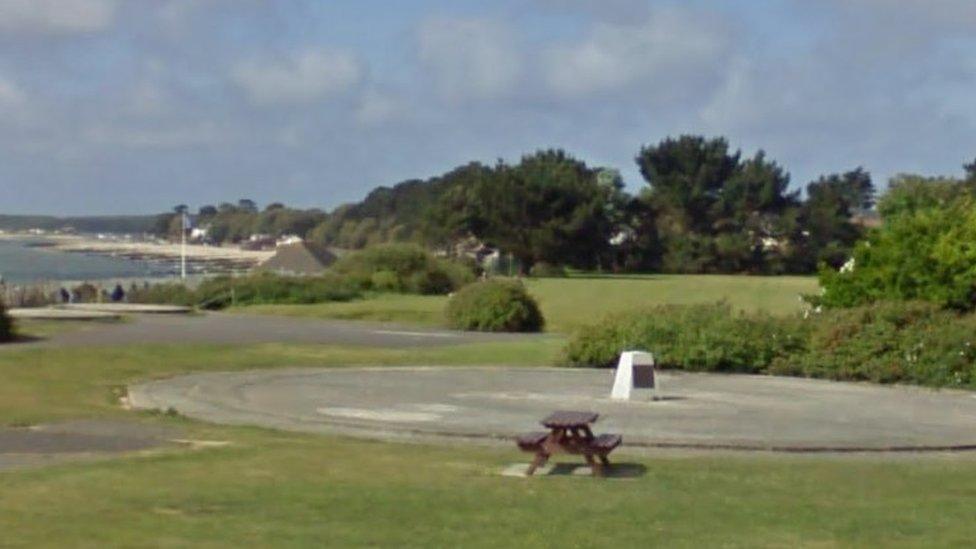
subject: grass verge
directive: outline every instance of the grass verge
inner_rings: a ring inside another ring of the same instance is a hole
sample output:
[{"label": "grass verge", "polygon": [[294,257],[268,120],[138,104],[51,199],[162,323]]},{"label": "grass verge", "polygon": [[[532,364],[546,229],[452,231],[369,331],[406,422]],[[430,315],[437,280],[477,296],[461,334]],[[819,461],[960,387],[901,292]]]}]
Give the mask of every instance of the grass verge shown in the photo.
[{"label": "grass verge", "polygon": [[[525,283],[530,293],[538,300],[544,314],[548,332],[568,333],[583,324],[591,323],[607,314],[656,305],[710,303],[725,300],[737,311],[765,311],[775,314],[791,314],[801,310],[799,295],[818,292],[818,283],[815,277],[782,276],[774,277],[720,275],[634,275],[624,276],[576,275],[569,278],[527,279]],[[313,318],[395,322],[434,326],[445,325],[446,297],[391,294],[379,294],[351,302],[304,305],[275,305],[243,307],[237,311]]]}]

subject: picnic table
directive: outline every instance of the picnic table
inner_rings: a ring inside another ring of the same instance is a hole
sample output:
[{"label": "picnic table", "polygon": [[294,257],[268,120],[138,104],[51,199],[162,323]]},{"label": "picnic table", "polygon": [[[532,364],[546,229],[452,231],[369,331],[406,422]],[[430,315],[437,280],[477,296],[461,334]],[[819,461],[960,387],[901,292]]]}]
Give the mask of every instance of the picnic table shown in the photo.
[{"label": "picnic table", "polygon": [[539,423],[548,428],[549,432],[535,432],[522,435],[517,439],[518,447],[524,451],[534,453],[535,457],[526,473],[531,477],[538,468],[546,463],[553,454],[560,453],[583,455],[594,476],[604,476],[605,472],[604,468],[610,465],[608,455],[623,442],[621,435],[609,434],[594,435],[590,427],[600,417],[596,412],[576,411],[555,411]]}]

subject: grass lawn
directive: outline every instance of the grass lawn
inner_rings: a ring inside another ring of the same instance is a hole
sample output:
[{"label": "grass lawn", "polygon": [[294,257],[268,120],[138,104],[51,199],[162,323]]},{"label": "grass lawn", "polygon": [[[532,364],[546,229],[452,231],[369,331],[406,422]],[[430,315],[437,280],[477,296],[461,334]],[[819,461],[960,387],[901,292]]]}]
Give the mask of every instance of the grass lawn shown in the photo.
[{"label": "grass lawn", "polygon": [[477,364],[486,363],[549,364],[560,341],[480,344],[433,349],[385,350],[345,347],[262,345],[239,347],[203,346],[137,346],[113,348],[4,350],[0,355],[0,424],[8,425],[72,418],[114,417],[181,426],[190,437],[231,442],[225,448],[156,451],[125,458],[0,474],[0,546],[174,547],[277,546],[491,547],[500,546],[642,547],[647,545],[754,547],[912,546],[969,545],[976,535],[972,512],[976,497],[976,460],[968,458],[812,458],[761,456],[728,456],[628,459],[647,465],[647,475],[633,480],[596,481],[588,478],[510,479],[494,474],[502,465],[524,459],[513,448],[407,445],[209,425],[165,416],[124,412],[114,403],[120,387],[133,381],[183,372],[310,365],[337,366],[356,364]]},{"label": "grass lawn", "polygon": [[[726,300],[735,307],[745,311],[763,310],[775,314],[790,314],[800,310],[799,294],[818,292],[817,278],[792,276],[766,277],[723,275],[668,275],[590,276],[579,275],[562,279],[528,279],[526,283],[529,290],[540,302],[550,332],[568,333],[583,323],[592,322],[609,313],[651,305],[706,303]],[[350,303],[330,303],[311,305],[274,305],[243,307],[238,311],[307,317],[355,320],[389,321],[430,325],[442,325],[447,298],[440,297],[382,294]]]}]

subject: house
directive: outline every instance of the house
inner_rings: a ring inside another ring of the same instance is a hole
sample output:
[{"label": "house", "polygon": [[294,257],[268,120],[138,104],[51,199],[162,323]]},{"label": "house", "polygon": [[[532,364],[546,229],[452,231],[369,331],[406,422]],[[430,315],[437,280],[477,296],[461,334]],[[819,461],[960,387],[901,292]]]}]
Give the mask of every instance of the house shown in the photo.
[{"label": "house", "polygon": [[296,242],[277,247],[275,255],[260,265],[256,270],[291,275],[312,275],[321,274],[336,261],[337,257],[325,246],[304,242]]}]

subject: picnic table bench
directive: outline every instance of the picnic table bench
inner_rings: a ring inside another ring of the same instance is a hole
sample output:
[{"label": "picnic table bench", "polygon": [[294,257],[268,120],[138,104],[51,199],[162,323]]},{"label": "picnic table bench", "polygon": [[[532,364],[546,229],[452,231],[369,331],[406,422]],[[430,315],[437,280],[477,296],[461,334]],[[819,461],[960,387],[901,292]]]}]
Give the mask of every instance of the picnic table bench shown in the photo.
[{"label": "picnic table bench", "polygon": [[530,477],[540,466],[544,465],[553,454],[562,452],[570,454],[583,455],[594,476],[604,476],[605,472],[604,468],[610,465],[608,455],[622,443],[622,436],[617,434],[602,434],[595,437],[590,427],[600,417],[596,412],[557,411],[542,420],[541,424],[550,430],[546,432],[535,432],[523,434],[516,439],[520,450],[536,454],[527,472]]}]

